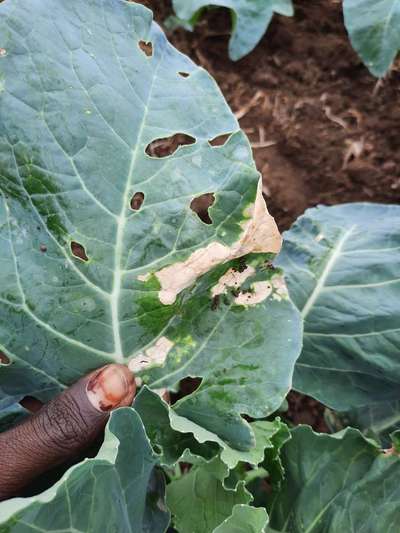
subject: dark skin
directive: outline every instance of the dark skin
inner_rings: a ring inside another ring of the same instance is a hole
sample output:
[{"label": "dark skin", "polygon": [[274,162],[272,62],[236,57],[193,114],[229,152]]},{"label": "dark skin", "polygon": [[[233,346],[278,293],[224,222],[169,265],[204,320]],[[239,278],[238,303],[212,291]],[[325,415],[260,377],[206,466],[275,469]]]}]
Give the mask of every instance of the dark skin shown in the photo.
[{"label": "dark skin", "polygon": [[42,474],[77,457],[89,447],[103,431],[111,411],[116,408],[131,405],[136,391],[134,376],[125,365],[112,364],[95,371],[82,378],[68,389],[45,405],[19,425],[0,434],[0,451],[1,455],[0,472],[0,501],[20,495],[23,489]]}]

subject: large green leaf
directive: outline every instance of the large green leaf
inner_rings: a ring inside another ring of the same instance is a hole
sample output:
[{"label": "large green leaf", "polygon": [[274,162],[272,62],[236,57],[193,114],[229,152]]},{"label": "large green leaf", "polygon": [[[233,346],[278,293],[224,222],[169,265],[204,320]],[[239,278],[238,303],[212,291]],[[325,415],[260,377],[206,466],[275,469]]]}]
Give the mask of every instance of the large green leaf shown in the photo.
[{"label": "large green leaf", "polygon": [[[27,393],[46,400],[88,371],[110,361],[127,362],[151,388],[174,387],[185,375],[203,377],[200,389],[177,406],[179,414],[220,435],[235,447],[248,448],[253,444],[251,430],[239,415],[266,416],[276,409],[289,389],[294,363],[299,351],[301,334],[298,313],[285,296],[280,276],[262,265],[270,252],[278,252],[281,240],[275,224],[266,210],[248,142],[211,77],[172,47],[145,7],[118,0],[77,0],[61,3],[56,0],[32,0],[29,11],[22,0],[10,0],[0,5],[0,193],[0,247],[2,262],[0,277],[0,348],[11,362],[0,366],[0,395],[9,403]],[[192,135],[194,142],[165,157],[152,142],[179,134]],[[207,224],[191,208],[192,199],[213,192],[216,201],[209,211],[212,224]],[[218,279],[232,267],[228,277],[243,280],[247,276],[248,294],[233,295]],[[233,133],[224,146],[215,147],[208,142],[224,133]],[[247,269],[237,258],[250,254]]]},{"label": "large green leaf", "polygon": [[304,318],[304,344],[301,356],[296,366],[294,384],[295,388],[338,410],[347,410],[383,402],[400,400],[400,206],[370,204],[349,204],[333,207],[321,207],[307,211],[286,234],[284,248],[278,263],[285,268],[290,295]]},{"label": "large green leaf", "polygon": [[86,460],[67,471],[58,483],[40,495],[28,498],[17,498],[0,503],[0,531],[10,533],[29,533],[33,531],[50,532],[61,531],[79,533],[145,533],[161,533],[166,530],[169,520],[163,500],[163,487],[153,469],[158,459],[154,454],[149,443],[139,416],[130,407],[113,412],[107,428],[103,445],[95,458]]},{"label": "large green leaf", "polygon": [[178,18],[191,26],[195,24],[199,18],[204,7],[209,5],[225,7],[231,9],[232,13],[233,26],[232,35],[229,45],[229,55],[232,60],[237,60],[241,58],[252,51],[261,39],[269,25],[274,13],[289,16],[293,16],[293,7],[292,0],[173,0],[173,7]]},{"label": "large green leaf", "polygon": [[343,4],[345,24],[353,46],[373,75],[381,78],[390,67],[400,48],[400,0],[344,0]]},{"label": "large green leaf", "polygon": [[400,456],[393,454],[384,454],[375,443],[364,438],[357,430],[349,429],[334,435],[316,434],[309,427],[303,426],[293,430],[292,438],[283,450],[282,457],[286,473],[286,478],[281,490],[276,496],[270,511],[270,524],[275,531],[290,531],[290,533],[326,533],[351,532],[358,533],[398,533],[400,518]]}]

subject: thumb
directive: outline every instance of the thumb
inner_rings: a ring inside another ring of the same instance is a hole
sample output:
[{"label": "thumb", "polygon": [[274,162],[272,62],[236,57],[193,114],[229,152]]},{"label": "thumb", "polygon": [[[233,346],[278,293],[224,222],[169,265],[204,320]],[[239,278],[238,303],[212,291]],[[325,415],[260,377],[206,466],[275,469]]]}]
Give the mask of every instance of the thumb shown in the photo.
[{"label": "thumb", "polygon": [[0,501],[12,497],[41,474],[52,468],[73,458],[88,447],[103,430],[110,412],[117,407],[127,406],[132,403],[136,389],[134,377],[125,365],[111,364],[93,372],[81,379],[64,392],[44,406],[35,414],[10,430],[0,434],[0,452],[1,456],[0,477]]}]

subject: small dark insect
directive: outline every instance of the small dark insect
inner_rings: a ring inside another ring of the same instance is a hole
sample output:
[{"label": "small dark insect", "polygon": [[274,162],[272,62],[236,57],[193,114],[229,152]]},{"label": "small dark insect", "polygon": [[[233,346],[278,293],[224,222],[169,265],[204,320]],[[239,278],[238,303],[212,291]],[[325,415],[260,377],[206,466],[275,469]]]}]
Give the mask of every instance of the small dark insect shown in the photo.
[{"label": "small dark insect", "polygon": [[215,295],[212,300],[211,309],[212,310],[214,311],[218,309],[220,302],[220,295]]},{"label": "small dark insect", "polygon": [[247,269],[247,265],[244,257],[240,257],[239,260],[238,272],[240,272],[240,273]]},{"label": "small dark insect", "polygon": [[230,292],[234,297],[238,297],[240,293],[240,289],[237,287],[232,287],[231,289],[230,287]]},{"label": "small dark insect", "polygon": [[46,252],[47,250],[47,246],[43,244],[41,244],[40,247],[40,251],[42,252]]},{"label": "small dark insect", "polygon": [[272,261],[266,261],[265,264],[266,268],[272,271],[276,271],[278,269],[273,265]]}]

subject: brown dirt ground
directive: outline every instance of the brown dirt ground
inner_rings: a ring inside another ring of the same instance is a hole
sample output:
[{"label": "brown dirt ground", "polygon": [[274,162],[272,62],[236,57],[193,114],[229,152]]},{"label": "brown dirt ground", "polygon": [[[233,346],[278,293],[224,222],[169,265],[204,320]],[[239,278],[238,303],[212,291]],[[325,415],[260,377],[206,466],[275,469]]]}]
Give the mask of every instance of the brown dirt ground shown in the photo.
[{"label": "brown dirt ground", "polygon": [[[230,61],[227,54],[230,24],[228,12],[222,8],[205,14],[193,33],[180,29],[168,34],[172,43],[213,75],[251,141],[257,166],[262,174],[267,203],[280,228],[284,231],[309,206],[359,201],[397,203],[400,199],[400,63],[394,66],[386,78],[378,82],[362,64],[352,48],[344,27],[341,0],[295,0],[295,18],[275,16],[268,32],[253,52],[238,62]],[[295,423],[308,423],[320,431],[327,431],[323,418],[323,406],[306,396],[290,393],[288,418]],[[153,10],[156,20],[161,24],[171,12],[170,0],[138,0]]]}]

